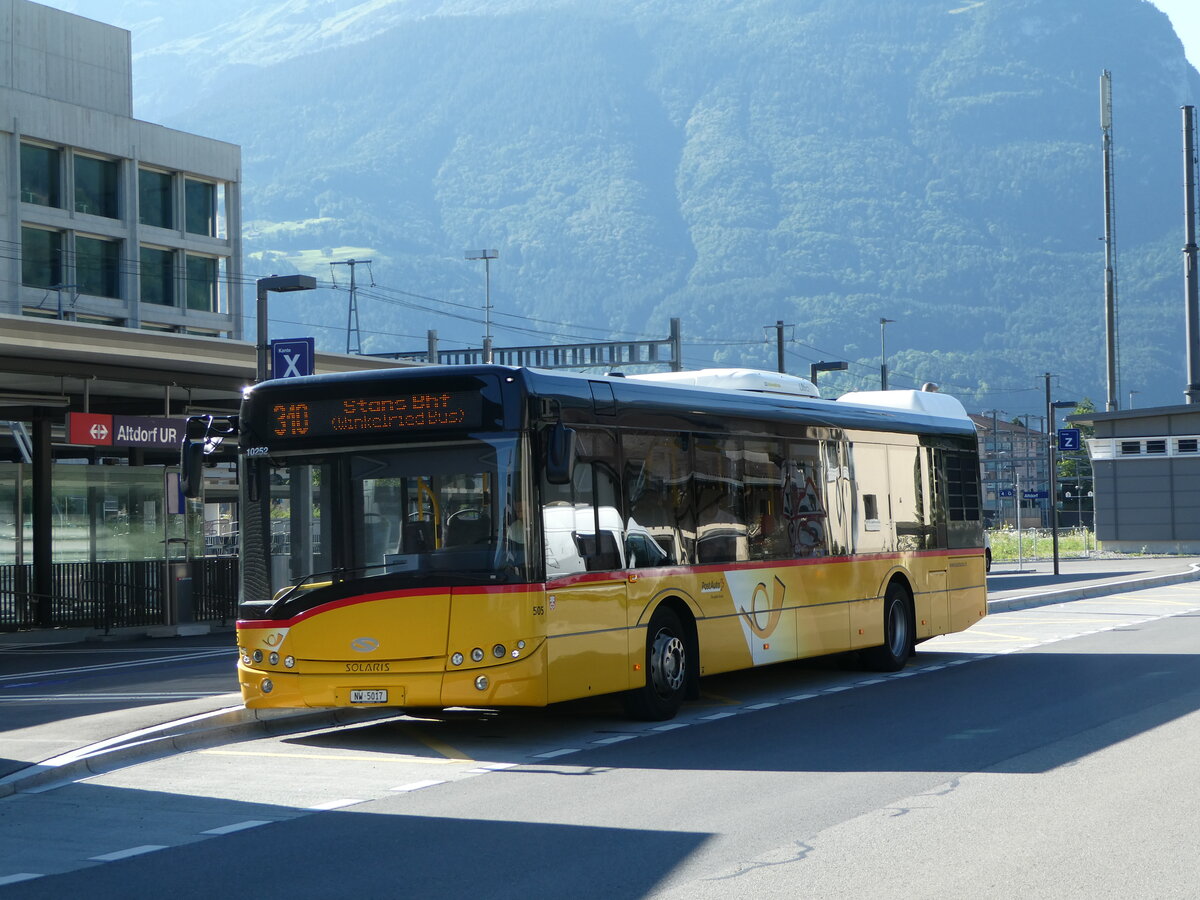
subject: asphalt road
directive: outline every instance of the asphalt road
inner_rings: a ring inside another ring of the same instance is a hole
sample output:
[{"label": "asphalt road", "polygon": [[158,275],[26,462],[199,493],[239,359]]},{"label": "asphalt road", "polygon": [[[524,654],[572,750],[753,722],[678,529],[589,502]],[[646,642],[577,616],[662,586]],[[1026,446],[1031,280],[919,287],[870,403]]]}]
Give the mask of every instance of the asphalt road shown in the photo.
[{"label": "asphalt road", "polygon": [[0,703],[5,731],[114,710],[136,708],[225,694],[237,690],[235,638],[231,632],[190,637],[91,642],[61,645],[6,646],[0,654]]},{"label": "asphalt road", "polygon": [[1200,865],[1195,827],[1200,801],[1195,775],[1200,734],[1200,585],[1191,583],[990,617],[965,633],[928,642],[909,669],[891,676],[863,675],[834,660],[705,679],[705,698],[662,726],[628,723],[607,701],[567,704],[542,713],[482,714],[394,720],[206,748],[0,801],[0,897],[128,897],[152,892],[207,899],[219,892],[291,898],[349,896],[830,897],[901,891],[908,897],[1194,896]]}]

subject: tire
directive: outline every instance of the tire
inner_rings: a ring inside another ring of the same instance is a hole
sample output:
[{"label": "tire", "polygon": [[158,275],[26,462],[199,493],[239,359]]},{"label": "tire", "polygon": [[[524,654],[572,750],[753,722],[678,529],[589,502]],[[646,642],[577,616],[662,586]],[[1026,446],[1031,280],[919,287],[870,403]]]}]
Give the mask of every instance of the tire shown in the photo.
[{"label": "tire", "polygon": [[862,651],[862,658],[865,665],[873,671],[888,672],[898,671],[904,667],[912,654],[915,641],[915,631],[909,593],[899,582],[892,582],[885,591],[884,606],[884,645]]},{"label": "tire", "polygon": [[627,692],[623,698],[625,709],[629,717],[649,721],[660,721],[673,718],[681,707],[688,686],[689,668],[693,665],[687,637],[677,614],[669,608],[661,607],[654,612],[647,629],[645,660],[646,685]]}]

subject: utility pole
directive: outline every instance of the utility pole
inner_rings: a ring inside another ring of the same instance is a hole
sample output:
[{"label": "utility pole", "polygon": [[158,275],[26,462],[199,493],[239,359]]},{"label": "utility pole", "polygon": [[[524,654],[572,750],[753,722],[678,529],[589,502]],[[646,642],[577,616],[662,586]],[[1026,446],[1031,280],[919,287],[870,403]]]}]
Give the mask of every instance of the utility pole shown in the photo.
[{"label": "utility pole", "polygon": [[1115,266],[1115,190],[1113,169],[1112,132],[1112,102],[1111,73],[1105,69],[1101,76],[1101,114],[1104,180],[1105,230],[1105,321],[1107,376],[1107,392],[1106,411],[1118,411],[1117,354],[1117,334],[1116,315],[1117,293]]},{"label": "utility pole", "polygon": [[[348,265],[350,272],[349,301],[348,309],[346,354],[361,354],[361,334],[359,324],[357,301],[356,266],[360,264],[370,265],[371,260],[363,260],[352,259],[344,261],[330,262],[331,272],[334,265]],[[336,287],[336,276],[334,280]]]},{"label": "utility pole", "polygon": [[887,362],[885,338],[885,326],[896,321],[882,317],[879,319],[880,327],[881,351],[881,364],[880,368],[881,382],[881,390],[885,391],[888,390]]},{"label": "utility pole", "polygon": [[1184,249],[1186,316],[1186,349],[1188,384],[1185,394],[1187,404],[1200,402],[1200,300],[1197,273],[1196,216],[1196,165],[1194,107],[1184,105],[1183,110],[1185,181],[1185,245]]},{"label": "utility pole", "polygon": [[[784,357],[784,327],[793,327],[787,325],[781,320],[777,320],[774,326],[776,333],[777,372],[782,373],[786,373],[786,369]],[[766,329],[773,326],[762,326]]]},{"label": "utility pole", "polygon": [[483,260],[485,264],[485,335],[483,345],[483,362],[489,364],[493,362],[493,354],[491,328],[490,275],[490,261],[498,258],[498,249],[484,249],[479,251],[477,255],[466,254],[466,260]]}]

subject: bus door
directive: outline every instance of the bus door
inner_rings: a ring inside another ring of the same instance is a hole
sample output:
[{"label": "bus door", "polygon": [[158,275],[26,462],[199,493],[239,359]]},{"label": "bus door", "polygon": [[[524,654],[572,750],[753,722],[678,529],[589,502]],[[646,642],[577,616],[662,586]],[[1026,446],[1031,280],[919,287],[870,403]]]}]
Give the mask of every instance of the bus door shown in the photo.
[{"label": "bus door", "polygon": [[[928,554],[928,582],[926,591],[918,590],[916,599],[916,632],[918,637],[926,637],[943,633],[948,629],[949,557],[944,553]],[[940,452],[927,447],[921,449],[921,462],[929,499],[928,506],[927,549],[943,551],[947,548],[947,517],[945,479],[936,462]]]},{"label": "bus door", "polygon": [[627,610],[628,600],[624,529],[618,509],[615,472],[610,462],[615,457],[615,441],[609,432],[580,428],[577,440],[578,459],[570,485],[542,484],[542,518],[546,572],[546,606],[549,702],[628,689],[629,683]]}]

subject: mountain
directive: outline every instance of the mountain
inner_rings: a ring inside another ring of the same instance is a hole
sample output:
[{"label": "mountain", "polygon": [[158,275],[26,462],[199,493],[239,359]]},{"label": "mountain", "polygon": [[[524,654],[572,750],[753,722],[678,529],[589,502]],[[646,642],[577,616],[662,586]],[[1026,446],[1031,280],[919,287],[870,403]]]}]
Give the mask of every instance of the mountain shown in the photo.
[{"label": "mountain", "polygon": [[[937,381],[976,408],[1039,409],[1044,371],[1059,375],[1055,397],[1104,399],[1103,216],[1099,113],[1099,73],[1113,71],[1118,238],[1120,397],[1136,389],[1139,406],[1180,402],[1184,381],[1180,106],[1200,100],[1200,83],[1165,15],[1143,0],[654,0],[303,0],[249,5],[215,0],[190,12],[161,0],[129,0],[119,14],[134,25],[137,115],[243,146],[247,269],[256,275],[297,269],[345,284],[349,272],[328,262],[370,258],[359,308],[365,351],[421,350],[432,327],[448,346],[480,345],[485,274],[464,256],[486,247],[500,251],[490,269],[496,345],[666,335],[670,317],[681,317],[687,363],[774,366],[774,322],[790,324],[787,363],[799,374],[816,358],[850,360],[850,371],[821,379],[839,389],[877,385],[883,317],[893,387]],[[280,334],[314,333],[331,350],[345,347],[346,293],[322,290],[278,314]]]}]

